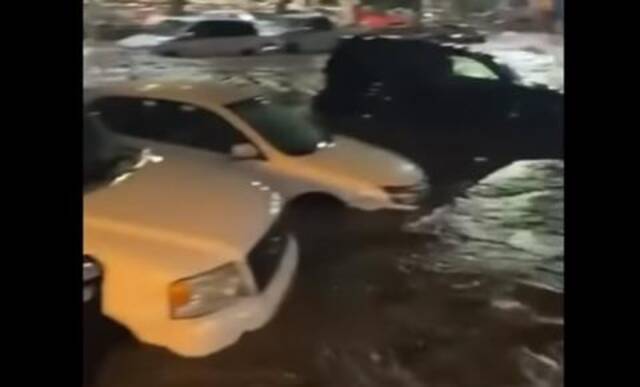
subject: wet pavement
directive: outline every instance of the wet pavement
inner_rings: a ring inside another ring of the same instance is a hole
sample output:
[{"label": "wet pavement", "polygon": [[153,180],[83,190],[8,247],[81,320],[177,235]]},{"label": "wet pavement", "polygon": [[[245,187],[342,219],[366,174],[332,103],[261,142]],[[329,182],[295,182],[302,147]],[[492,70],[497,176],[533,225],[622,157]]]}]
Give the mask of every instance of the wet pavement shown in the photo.
[{"label": "wet pavement", "polygon": [[[453,191],[435,187],[439,208],[424,208],[420,220],[412,219],[402,228],[382,214],[347,213],[348,226],[341,235],[319,239],[301,232],[301,266],[293,288],[277,317],[263,329],[245,335],[236,345],[204,359],[184,359],[160,349],[140,344],[125,335],[101,337],[98,346],[107,345],[105,353],[96,360],[94,387],[152,386],[199,387],[277,387],[296,386],[319,387],[477,387],[562,386],[564,346],[563,289],[563,165],[561,160],[515,164],[485,179]],[[238,82],[253,82],[273,91],[296,91],[309,95],[322,83],[323,56],[273,56],[264,58],[218,59],[208,62],[183,60],[138,65],[138,72],[176,75],[180,73]],[[116,64],[100,75],[106,80],[119,76]],[[453,183],[464,183],[464,177],[455,176]]]}]

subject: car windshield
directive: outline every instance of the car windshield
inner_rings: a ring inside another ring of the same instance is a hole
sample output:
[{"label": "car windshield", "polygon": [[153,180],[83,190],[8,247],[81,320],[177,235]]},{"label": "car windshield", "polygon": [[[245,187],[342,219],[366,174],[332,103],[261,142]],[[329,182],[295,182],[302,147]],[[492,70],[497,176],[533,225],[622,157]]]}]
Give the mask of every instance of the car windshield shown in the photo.
[{"label": "car windshield", "polygon": [[139,149],[123,145],[102,125],[97,116],[88,113],[84,113],[83,122],[83,185],[85,192],[110,181],[127,172],[131,172],[134,168],[140,157],[141,153]]},{"label": "car windshield", "polygon": [[299,108],[261,98],[254,98],[229,105],[228,108],[248,123],[276,148],[290,155],[303,155],[310,154],[330,145],[332,141],[331,135],[323,128],[310,121]]},{"label": "car windshield", "polygon": [[154,34],[161,35],[170,36],[175,35],[185,29],[192,24],[186,21],[178,20],[166,20],[154,25],[149,28],[149,32]]}]

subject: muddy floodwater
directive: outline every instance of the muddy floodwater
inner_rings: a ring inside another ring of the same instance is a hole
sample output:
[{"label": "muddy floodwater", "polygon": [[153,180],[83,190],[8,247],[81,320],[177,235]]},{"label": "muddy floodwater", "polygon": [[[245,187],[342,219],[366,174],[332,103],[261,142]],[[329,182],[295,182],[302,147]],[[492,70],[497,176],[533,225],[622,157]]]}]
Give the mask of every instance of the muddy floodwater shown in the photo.
[{"label": "muddy floodwater", "polygon": [[[317,239],[301,234],[300,266],[296,281],[278,315],[265,328],[245,335],[236,345],[203,359],[183,359],[158,348],[142,345],[125,335],[99,337],[106,349],[97,361],[93,387],[288,387],[554,387],[563,386],[564,326],[564,163],[560,160],[517,160],[452,193],[434,208],[426,208],[400,226],[379,214],[347,213],[355,225],[334,238]],[[299,56],[290,60],[273,58],[233,62],[222,60],[209,63],[182,61],[176,67],[193,75],[255,82],[272,91],[293,88],[311,94],[322,81],[323,56]],[[511,46],[521,46],[509,36],[496,43],[506,60],[520,60],[507,52]],[[148,64],[148,71],[170,70],[173,62]],[[118,65],[104,70],[105,78],[118,75]],[[541,64],[547,67],[552,59],[539,58]],[[540,80],[540,69],[531,72]],[[529,48],[529,56],[541,50]],[[289,64],[299,71],[287,71]],[[555,82],[563,77],[553,73]]]},{"label": "muddy floodwater", "polygon": [[[406,225],[405,230],[353,230],[330,241],[302,243],[301,267],[294,287],[276,319],[263,329],[246,335],[236,346],[204,359],[183,359],[156,348],[141,345],[128,338],[121,338],[111,346],[100,366],[96,386],[284,386],[352,387],[367,386],[456,386],[563,386],[563,252],[561,240],[563,234],[562,203],[563,167],[559,160],[515,164],[481,182],[430,215]],[[385,222],[372,214],[366,222]],[[362,221],[363,214],[352,214],[353,218]]]}]

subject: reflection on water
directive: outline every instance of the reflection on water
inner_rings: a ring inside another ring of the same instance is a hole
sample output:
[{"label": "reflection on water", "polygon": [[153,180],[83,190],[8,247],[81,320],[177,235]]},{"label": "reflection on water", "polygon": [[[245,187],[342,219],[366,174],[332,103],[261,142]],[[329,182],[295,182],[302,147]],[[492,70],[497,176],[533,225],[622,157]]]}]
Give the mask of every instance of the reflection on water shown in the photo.
[{"label": "reflection on water", "polygon": [[[562,298],[564,283],[564,164],[558,160],[540,160],[536,161],[518,161],[488,176],[446,205],[406,227],[408,231],[437,237],[436,241],[429,244],[429,254],[423,256],[415,253],[398,260],[398,269],[408,274],[419,272],[438,273],[449,278],[452,289],[471,294],[480,299],[484,292],[496,314],[504,313],[530,326],[547,327],[548,332],[564,328],[563,310],[544,310],[545,298],[557,306],[557,297]],[[527,344],[525,339],[517,349],[511,349],[522,377],[527,380],[526,385],[540,387],[563,385],[563,339],[561,335],[555,339]],[[451,281],[456,276],[470,276],[464,281]],[[497,280],[500,286],[489,284]]]}]

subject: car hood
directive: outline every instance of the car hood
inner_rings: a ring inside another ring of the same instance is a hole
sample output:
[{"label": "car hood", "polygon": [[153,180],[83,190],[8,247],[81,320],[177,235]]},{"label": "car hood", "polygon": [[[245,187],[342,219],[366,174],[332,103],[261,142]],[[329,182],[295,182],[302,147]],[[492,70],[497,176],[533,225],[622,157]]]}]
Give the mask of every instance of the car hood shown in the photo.
[{"label": "car hood", "polygon": [[175,38],[172,36],[167,36],[151,34],[136,34],[120,40],[117,43],[119,46],[129,48],[141,48],[154,47],[171,40]]},{"label": "car hood", "polygon": [[299,160],[311,168],[333,173],[339,172],[346,177],[352,178],[379,186],[402,186],[415,184],[424,178],[424,173],[416,164],[405,158],[392,152],[378,147],[349,137],[336,135],[332,146],[327,147],[311,155],[302,156]]},{"label": "car hood", "polygon": [[[143,145],[153,153],[155,161],[148,163],[128,176],[84,195],[84,220],[85,252],[90,253],[93,247],[113,241],[125,250],[135,245],[144,246],[145,250],[159,252],[154,257],[161,266],[164,251],[172,251],[174,262],[163,262],[180,268],[185,274],[212,266],[211,262],[194,259],[189,260],[183,257],[203,257],[235,259],[249,251],[272,224],[279,210],[277,193],[260,186],[246,174],[236,169],[226,157],[183,148],[145,142]],[[229,252],[236,257],[220,257],[220,252]],[[180,254],[181,261],[176,260],[175,254]]]}]

